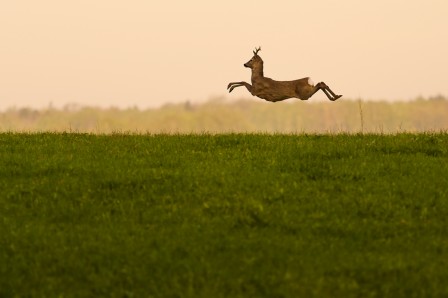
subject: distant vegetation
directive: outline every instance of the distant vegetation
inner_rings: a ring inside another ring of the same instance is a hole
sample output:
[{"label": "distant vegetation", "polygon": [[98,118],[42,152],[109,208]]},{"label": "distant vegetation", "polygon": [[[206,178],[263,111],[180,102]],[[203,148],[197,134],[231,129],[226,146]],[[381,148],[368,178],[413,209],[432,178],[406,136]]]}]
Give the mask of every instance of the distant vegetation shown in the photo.
[{"label": "distant vegetation", "polygon": [[360,132],[381,133],[444,131],[448,130],[448,99],[442,96],[428,98],[421,98],[408,102],[367,101],[342,99],[336,102],[325,102],[313,101],[307,102],[295,101],[276,103],[248,100],[229,102],[222,99],[215,99],[203,104],[192,104],[188,102],[180,104],[170,104],[154,109],[140,110],[136,108],[124,109],[111,108],[107,109],[69,105],[62,109],[35,110],[27,108],[13,108],[0,113],[0,132],[37,132],[41,131],[66,132],[108,133],[119,132],[152,133],[199,133],[206,132],[215,133],[238,132],[297,133],[356,133]]}]

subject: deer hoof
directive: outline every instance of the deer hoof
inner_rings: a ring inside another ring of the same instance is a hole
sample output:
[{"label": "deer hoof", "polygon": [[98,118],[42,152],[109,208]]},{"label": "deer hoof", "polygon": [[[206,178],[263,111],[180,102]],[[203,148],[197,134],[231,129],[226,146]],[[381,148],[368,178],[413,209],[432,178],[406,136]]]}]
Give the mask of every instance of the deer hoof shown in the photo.
[{"label": "deer hoof", "polygon": [[342,95],[336,95],[337,96],[333,97],[333,99],[330,100],[335,101],[338,99],[342,97]]}]

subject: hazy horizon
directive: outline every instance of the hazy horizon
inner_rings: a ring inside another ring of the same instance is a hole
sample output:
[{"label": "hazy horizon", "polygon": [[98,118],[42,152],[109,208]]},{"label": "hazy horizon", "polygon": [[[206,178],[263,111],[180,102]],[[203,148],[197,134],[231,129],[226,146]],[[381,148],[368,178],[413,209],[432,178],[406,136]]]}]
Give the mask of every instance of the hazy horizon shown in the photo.
[{"label": "hazy horizon", "polygon": [[[421,96],[448,95],[448,63],[445,57],[448,52],[448,41],[446,37],[448,2],[440,0],[385,1],[363,2],[352,0],[337,1],[330,0],[302,3],[284,0],[264,2],[231,0],[224,2],[194,1],[128,1],[108,0],[65,2],[53,0],[19,0],[0,3],[0,110],[11,106],[41,108],[52,104],[58,107],[71,103],[104,107],[112,106],[123,107],[136,106],[142,108],[187,101],[200,102],[213,97],[225,96],[228,100],[251,96],[244,88],[237,88],[229,95],[225,89],[229,81],[250,81],[250,71],[242,66],[250,57],[255,46],[262,46],[260,54],[264,61],[266,76],[280,80],[289,80],[310,76],[314,82],[325,81],[333,90],[347,98],[357,98],[383,100],[407,100]],[[320,94],[310,100],[324,99],[324,95]]]}]

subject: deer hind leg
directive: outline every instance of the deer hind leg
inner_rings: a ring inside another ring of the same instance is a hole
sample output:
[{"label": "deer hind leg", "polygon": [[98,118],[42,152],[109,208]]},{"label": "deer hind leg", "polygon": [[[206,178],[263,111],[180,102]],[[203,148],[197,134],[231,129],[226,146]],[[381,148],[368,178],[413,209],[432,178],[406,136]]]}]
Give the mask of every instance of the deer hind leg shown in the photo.
[{"label": "deer hind leg", "polygon": [[322,90],[331,101],[334,101],[343,96],[341,95],[337,95],[323,82],[321,82],[316,85],[317,89],[318,88],[315,92],[319,91],[317,90]]},{"label": "deer hind leg", "polygon": [[320,90],[322,90],[331,101],[333,97],[331,96],[325,88],[325,83],[321,82],[314,86],[314,88],[309,96],[310,97],[314,95],[314,94]]},{"label": "deer hind leg", "polygon": [[227,88],[229,91],[229,93],[233,91],[234,88],[238,87],[245,86],[250,93],[251,93],[252,87],[251,85],[247,83],[242,81],[243,82],[232,82],[228,84]]}]

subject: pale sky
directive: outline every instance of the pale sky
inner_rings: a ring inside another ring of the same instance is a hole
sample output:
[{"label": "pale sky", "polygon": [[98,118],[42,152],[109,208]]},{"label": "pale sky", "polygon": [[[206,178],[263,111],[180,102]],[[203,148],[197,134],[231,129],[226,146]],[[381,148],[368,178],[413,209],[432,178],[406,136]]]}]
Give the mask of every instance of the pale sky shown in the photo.
[{"label": "pale sky", "polygon": [[[191,0],[187,1],[121,0],[20,0],[6,1],[0,3],[0,110],[11,106],[45,108],[51,103],[58,108],[70,103],[106,107],[113,106],[120,107],[137,106],[143,108],[156,106],[169,102],[201,102],[212,97],[225,96],[228,100],[252,96],[243,88],[237,88],[229,95],[225,89],[229,81],[250,81],[250,70],[242,66],[252,57],[252,50],[257,46],[263,47],[259,54],[264,60],[265,76],[280,80],[291,80],[310,76],[314,82],[324,81],[336,92],[347,98],[406,100],[419,96],[448,95],[448,0],[377,0],[373,1],[341,0],[300,1],[296,0],[254,1],[233,0],[219,1]],[[317,100],[325,96],[321,93],[310,100]]]}]

